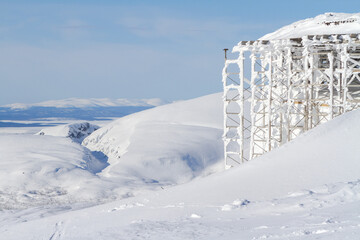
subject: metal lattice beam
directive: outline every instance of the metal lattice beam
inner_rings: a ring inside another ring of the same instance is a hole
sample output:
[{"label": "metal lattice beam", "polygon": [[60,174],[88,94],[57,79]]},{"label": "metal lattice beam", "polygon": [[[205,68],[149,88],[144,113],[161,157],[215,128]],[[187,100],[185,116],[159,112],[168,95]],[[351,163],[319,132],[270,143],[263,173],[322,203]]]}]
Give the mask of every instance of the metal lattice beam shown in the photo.
[{"label": "metal lattice beam", "polygon": [[[230,167],[240,164],[263,154],[297,137],[302,133],[346,112],[360,107],[360,39],[359,34],[338,35],[306,36],[302,38],[266,41],[262,40],[242,42],[232,50],[239,54],[239,58],[232,60],[226,59],[223,71],[224,101],[224,137],[225,166]],[[249,80],[244,77],[248,71],[252,75]],[[245,60],[251,67],[245,70]],[[245,53],[251,54],[247,59]]]}]

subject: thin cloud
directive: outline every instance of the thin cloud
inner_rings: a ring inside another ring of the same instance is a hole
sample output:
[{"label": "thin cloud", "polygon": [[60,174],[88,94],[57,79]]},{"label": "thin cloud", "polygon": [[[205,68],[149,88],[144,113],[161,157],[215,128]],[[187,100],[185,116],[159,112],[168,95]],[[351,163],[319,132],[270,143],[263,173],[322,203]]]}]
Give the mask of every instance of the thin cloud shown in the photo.
[{"label": "thin cloud", "polygon": [[91,25],[90,25],[83,21],[77,20],[69,20],[64,24],[56,27],[63,29],[83,29],[92,28],[95,26]]},{"label": "thin cloud", "polygon": [[83,21],[79,20],[74,19],[76,20],[69,20],[65,23],[61,25],[58,25],[54,27],[54,31],[58,33],[60,35],[61,39],[68,40],[80,39],[85,38],[91,35],[91,31],[96,27]]},{"label": "thin cloud", "polygon": [[217,38],[230,37],[242,31],[257,30],[264,30],[270,27],[268,24],[250,23],[235,23],[222,20],[212,20],[208,21],[204,20],[195,20],[167,18],[151,18],[130,17],[126,18],[123,18],[119,21],[117,23],[131,32],[131,33],[141,37],[154,38],[158,37],[171,39],[176,38],[184,38],[213,37],[215,34]]}]

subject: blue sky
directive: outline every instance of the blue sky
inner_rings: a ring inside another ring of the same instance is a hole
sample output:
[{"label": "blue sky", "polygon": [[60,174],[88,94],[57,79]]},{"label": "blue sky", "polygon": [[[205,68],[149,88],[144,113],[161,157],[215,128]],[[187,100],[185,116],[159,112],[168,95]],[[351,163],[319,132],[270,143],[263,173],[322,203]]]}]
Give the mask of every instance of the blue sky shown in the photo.
[{"label": "blue sky", "polygon": [[346,0],[340,1],[275,1],[225,1],[204,1],[198,0],[186,1],[133,1],[69,1],[4,1],[0,0],[0,105],[18,102],[28,103],[73,97],[84,98],[150,98],[157,97],[169,100],[187,99],[212,93],[222,91],[221,74],[223,63],[223,47],[231,48],[241,40],[253,40],[292,22],[327,12],[356,12],[357,1]]}]

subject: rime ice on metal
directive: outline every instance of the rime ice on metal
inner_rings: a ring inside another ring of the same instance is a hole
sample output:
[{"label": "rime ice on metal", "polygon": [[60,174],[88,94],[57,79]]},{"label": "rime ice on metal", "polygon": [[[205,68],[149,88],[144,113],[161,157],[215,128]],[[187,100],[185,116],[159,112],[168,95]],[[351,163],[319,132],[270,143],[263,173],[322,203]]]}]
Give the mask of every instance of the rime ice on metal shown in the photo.
[{"label": "rime ice on metal", "polygon": [[[234,166],[245,162],[263,154],[295,138],[304,132],[341,114],[352,110],[360,106],[360,34],[341,34],[339,35],[312,35],[296,38],[281,40],[273,40],[243,41],[233,48],[233,52],[239,54],[237,59],[226,59],[223,71],[224,101],[224,140],[225,162],[226,167]],[[245,72],[251,72],[250,80],[245,77]],[[249,70],[245,70],[247,60],[250,64]]]}]

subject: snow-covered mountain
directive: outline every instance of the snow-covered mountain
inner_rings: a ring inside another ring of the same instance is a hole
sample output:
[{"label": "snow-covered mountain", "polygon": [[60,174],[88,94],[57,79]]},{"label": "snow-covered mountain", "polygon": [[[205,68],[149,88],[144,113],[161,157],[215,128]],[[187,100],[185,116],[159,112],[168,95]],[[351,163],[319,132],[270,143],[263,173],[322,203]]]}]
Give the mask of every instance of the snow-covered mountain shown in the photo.
[{"label": "snow-covered mountain", "polygon": [[99,99],[65,99],[67,100],[52,101],[36,104],[12,104],[0,107],[0,127],[17,126],[21,126],[21,124],[16,124],[16,121],[41,121],[45,119],[65,119],[93,121],[95,120],[111,118],[118,118],[143,110],[152,108],[159,105],[165,104],[165,102],[157,99],[147,100],[131,100],[121,99],[117,100]]},{"label": "snow-covered mountain", "polygon": [[81,143],[85,138],[95,131],[100,128],[99,126],[92,124],[88,122],[75,122],[77,123],[72,123],[68,124],[45,128],[40,131],[35,135],[45,135],[63,137],[69,138],[73,140],[75,142]]},{"label": "snow-covered mountain", "polygon": [[99,107],[108,107],[131,106],[157,106],[169,103],[158,98],[148,99],[123,99],[95,98],[84,99],[76,98],[67,98],[69,99],[57,100],[53,100],[30,104],[18,103],[11,104],[0,106],[4,108],[19,109],[27,109],[33,107],[45,107],[66,108],[76,108]]},{"label": "snow-covered mountain", "polygon": [[345,34],[360,33],[360,13],[326,13],[317,16],[313,18],[304,19],[283,27],[278,30],[268,34],[267,34],[259,39],[263,40],[286,39],[291,38],[295,38],[302,37],[308,35],[314,35],[337,34]]}]

